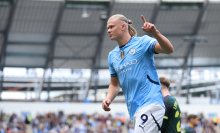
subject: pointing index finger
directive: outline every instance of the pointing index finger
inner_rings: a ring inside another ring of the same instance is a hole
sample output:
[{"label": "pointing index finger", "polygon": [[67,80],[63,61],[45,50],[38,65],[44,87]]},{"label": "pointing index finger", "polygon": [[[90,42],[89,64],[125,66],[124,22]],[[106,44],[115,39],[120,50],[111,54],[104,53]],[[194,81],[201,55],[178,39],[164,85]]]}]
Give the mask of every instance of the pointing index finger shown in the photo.
[{"label": "pointing index finger", "polygon": [[141,17],[144,23],[146,22],[146,21],[143,15],[141,15]]}]

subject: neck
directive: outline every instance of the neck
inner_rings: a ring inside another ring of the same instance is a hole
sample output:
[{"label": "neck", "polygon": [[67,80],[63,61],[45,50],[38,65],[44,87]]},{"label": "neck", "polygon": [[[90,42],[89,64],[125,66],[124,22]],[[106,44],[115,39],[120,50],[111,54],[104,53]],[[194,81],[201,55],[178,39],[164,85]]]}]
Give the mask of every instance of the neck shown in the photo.
[{"label": "neck", "polygon": [[166,89],[161,89],[163,97],[167,97],[165,96],[170,95],[169,91]]},{"label": "neck", "polygon": [[124,45],[131,39],[131,35],[128,33],[126,33],[123,35],[122,36],[120,39],[116,40],[118,43],[119,47],[123,46]]},{"label": "neck", "polygon": [[194,128],[196,127],[191,123],[189,121],[188,125],[189,127]]}]

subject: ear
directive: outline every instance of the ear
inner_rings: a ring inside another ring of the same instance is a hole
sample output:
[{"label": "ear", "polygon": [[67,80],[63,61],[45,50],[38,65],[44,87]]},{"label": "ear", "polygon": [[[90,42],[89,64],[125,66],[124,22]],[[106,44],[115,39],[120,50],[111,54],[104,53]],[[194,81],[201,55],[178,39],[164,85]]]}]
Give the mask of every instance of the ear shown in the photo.
[{"label": "ear", "polygon": [[128,27],[127,26],[124,22],[122,25],[122,30],[124,30]]}]

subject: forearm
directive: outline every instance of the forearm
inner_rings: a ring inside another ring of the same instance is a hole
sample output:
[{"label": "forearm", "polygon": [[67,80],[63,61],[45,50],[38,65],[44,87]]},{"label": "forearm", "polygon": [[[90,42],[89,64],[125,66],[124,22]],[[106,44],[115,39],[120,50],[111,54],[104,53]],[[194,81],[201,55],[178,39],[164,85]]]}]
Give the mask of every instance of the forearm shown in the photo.
[{"label": "forearm", "polygon": [[106,97],[106,99],[111,101],[112,102],[117,95],[120,89],[120,88],[121,87],[117,86],[110,85],[108,89],[107,99]]},{"label": "forearm", "polygon": [[173,52],[174,50],[172,45],[168,39],[164,36],[163,36],[157,29],[155,33],[152,33],[152,35],[156,38],[160,45],[164,53],[169,54]]}]

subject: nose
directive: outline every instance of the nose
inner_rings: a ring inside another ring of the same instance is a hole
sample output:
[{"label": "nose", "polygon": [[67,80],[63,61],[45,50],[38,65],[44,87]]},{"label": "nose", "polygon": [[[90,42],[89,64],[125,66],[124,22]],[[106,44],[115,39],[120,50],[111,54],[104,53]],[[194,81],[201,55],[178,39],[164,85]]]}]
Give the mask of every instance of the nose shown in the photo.
[{"label": "nose", "polygon": [[108,28],[107,33],[110,33],[110,29],[109,30]]}]

